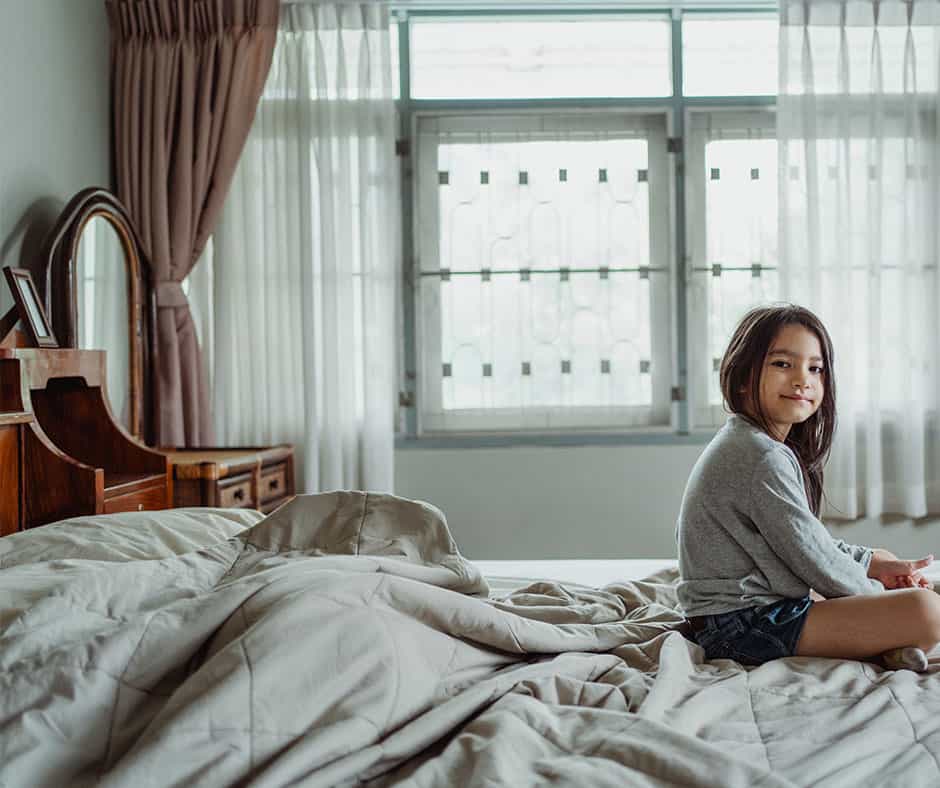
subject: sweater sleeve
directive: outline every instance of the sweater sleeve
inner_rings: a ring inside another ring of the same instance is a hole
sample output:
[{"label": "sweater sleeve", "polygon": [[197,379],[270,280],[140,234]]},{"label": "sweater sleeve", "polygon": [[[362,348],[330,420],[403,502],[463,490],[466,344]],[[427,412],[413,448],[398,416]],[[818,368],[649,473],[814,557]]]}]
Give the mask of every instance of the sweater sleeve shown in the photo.
[{"label": "sweater sleeve", "polygon": [[832,538],[837,549],[847,554],[864,567],[867,571],[870,565],[873,555],[873,549],[865,546],[848,544],[844,540]]},{"label": "sweater sleeve", "polygon": [[783,452],[769,451],[755,468],[750,487],[750,517],[768,545],[793,573],[813,589],[826,597],[838,597],[861,594],[873,594],[883,591],[881,583],[867,577],[867,570],[846,551],[839,548],[825,527],[807,507],[796,462]]}]

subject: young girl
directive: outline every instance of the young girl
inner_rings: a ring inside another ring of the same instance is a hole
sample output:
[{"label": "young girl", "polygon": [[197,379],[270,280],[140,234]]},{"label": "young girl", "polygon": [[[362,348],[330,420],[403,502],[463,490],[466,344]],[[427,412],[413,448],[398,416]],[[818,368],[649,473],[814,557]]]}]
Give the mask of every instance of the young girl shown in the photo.
[{"label": "young girl", "polygon": [[740,320],[719,368],[722,394],[731,415],[695,464],[684,494],[677,526],[680,578],[678,597],[694,637],[709,658],[729,658],[752,666],[787,655],[859,659],[880,658],[885,667],[924,670],[928,664],[924,653],[940,642],[940,598],[919,571],[930,564],[933,556],[914,561],[900,560],[888,551],[851,545],[832,537],[818,518],[823,486],[823,469],[836,427],[836,394],[831,339],[816,315],[795,305],[755,308]]}]

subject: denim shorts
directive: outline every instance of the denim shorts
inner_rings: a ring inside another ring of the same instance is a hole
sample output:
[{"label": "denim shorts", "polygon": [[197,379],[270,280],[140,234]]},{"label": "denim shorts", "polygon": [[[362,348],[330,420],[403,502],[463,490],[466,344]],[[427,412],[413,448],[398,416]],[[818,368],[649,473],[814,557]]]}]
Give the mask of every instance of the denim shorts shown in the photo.
[{"label": "denim shorts", "polygon": [[774,659],[793,656],[809,610],[813,602],[808,596],[800,599],[786,599],[763,606],[746,608],[720,614],[702,616],[697,619],[698,629],[692,632],[692,637],[705,651],[706,659],[731,659],[747,665],[759,665]]}]

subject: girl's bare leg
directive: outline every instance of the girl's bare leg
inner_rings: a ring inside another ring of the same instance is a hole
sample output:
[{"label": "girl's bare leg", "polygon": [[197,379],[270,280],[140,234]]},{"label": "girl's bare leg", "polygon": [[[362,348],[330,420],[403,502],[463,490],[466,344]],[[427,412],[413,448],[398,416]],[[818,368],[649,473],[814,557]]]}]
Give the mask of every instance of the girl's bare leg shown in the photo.
[{"label": "girl's bare leg", "polygon": [[797,656],[813,656],[854,659],[870,659],[890,649],[907,646],[916,646],[927,652],[940,642],[940,595],[928,589],[900,589],[874,595],[844,597],[815,602],[810,609],[796,649]]}]

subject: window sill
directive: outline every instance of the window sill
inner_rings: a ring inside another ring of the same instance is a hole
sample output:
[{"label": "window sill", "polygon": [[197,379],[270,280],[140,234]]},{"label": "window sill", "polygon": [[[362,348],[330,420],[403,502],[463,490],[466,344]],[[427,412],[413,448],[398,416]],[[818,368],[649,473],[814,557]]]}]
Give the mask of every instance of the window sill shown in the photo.
[{"label": "window sill", "polygon": [[654,446],[706,445],[716,433],[716,428],[695,429],[688,433],[681,434],[669,428],[636,430],[628,432],[492,433],[473,433],[431,434],[418,437],[398,434],[395,439],[395,450],[432,449],[463,449],[541,447]]}]

